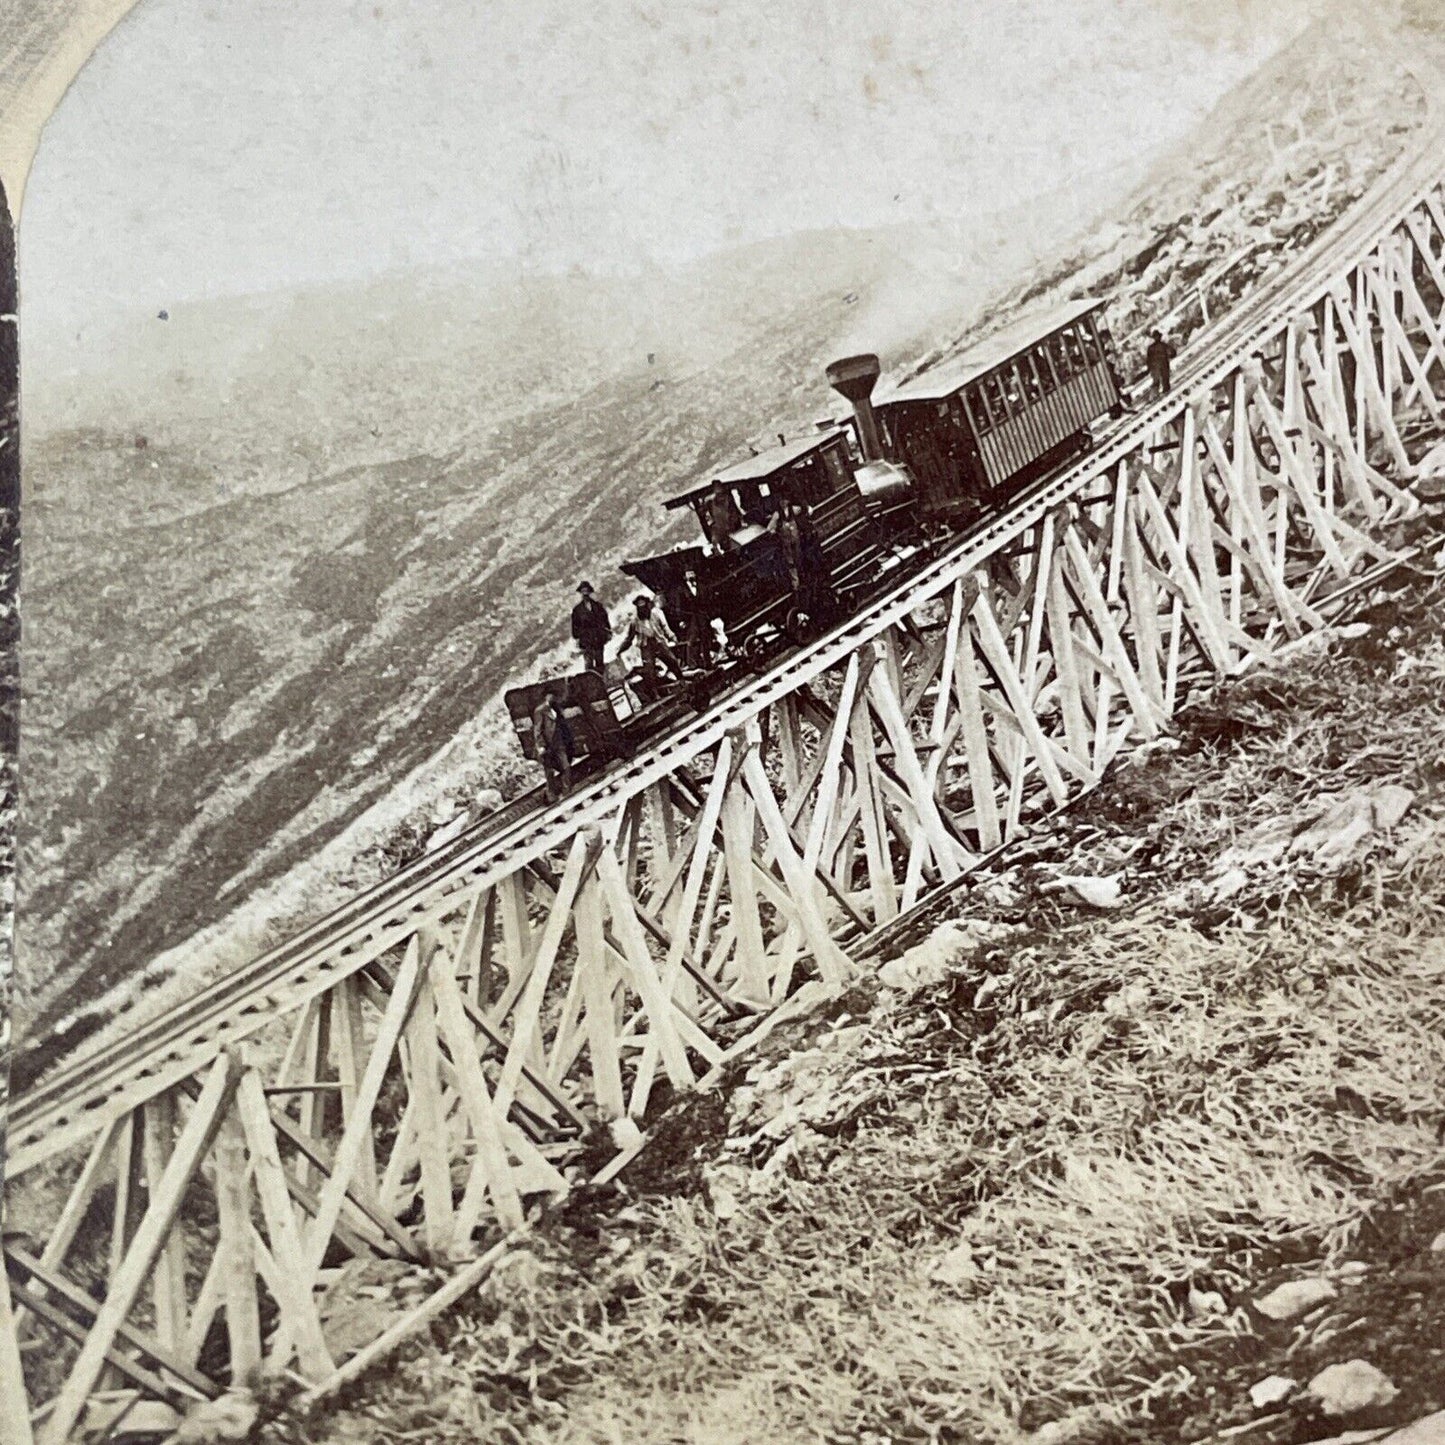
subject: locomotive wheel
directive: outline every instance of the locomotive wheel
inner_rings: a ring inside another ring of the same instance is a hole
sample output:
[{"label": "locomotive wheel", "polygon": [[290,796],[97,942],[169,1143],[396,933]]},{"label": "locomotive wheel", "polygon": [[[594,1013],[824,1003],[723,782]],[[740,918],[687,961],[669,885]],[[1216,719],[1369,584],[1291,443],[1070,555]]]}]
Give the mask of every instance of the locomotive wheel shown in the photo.
[{"label": "locomotive wheel", "polygon": [[689,678],[685,685],[685,693],[689,706],[699,713],[705,712],[710,703],[711,693],[708,676],[704,676]]},{"label": "locomotive wheel", "polygon": [[753,633],[744,643],[741,649],[741,654],[745,663],[755,666],[760,665],[765,659],[768,651],[767,644],[759,634]]}]

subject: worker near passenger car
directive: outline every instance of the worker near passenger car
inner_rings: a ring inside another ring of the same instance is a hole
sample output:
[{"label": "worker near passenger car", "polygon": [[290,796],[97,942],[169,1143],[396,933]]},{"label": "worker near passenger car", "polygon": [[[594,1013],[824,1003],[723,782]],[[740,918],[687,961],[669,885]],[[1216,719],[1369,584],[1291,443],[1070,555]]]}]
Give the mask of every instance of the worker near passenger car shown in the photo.
[{"label": "worker near passenger car", "polygon": [[682,681],[683,669],[675,651],[677,640],[659,609],[655,608],[652,598],[644,594],[637,597],[634,602],[635,614],[619,650],[624,653],[635,640],[639,646],[643,668],[650,677],[655,677],[659,664],[678,681]]},{"label": "worker near passenger car", "polygon": [[544,770],[546,791],[549,801],[555,801],[571,787],[571,757],[573,742],[570,724],[564,715],[560,687],[555,683],[548,683],[542,700],[534,710],[532,716],[533,736],[538,759]]},{"label": "worker near passenger car", "polygon": [[581,594],[580,599],[571,611],[571,631],[588,669],[600,675],[604,670],[604,657],[605,647],[612,634],[611,622],[606,608],[595,600],[594,590],[590,582],[583,580],[576,590]]},{"label": "worker near passenger car", "polygon": [[1155,330],[1151,335],[1151,340],[1145,355],[1146,366],[1154,385],[1156,400],[1168,394],[1171,384],[1171,363],[1174,356],[1173,350],[1160,331]]}]

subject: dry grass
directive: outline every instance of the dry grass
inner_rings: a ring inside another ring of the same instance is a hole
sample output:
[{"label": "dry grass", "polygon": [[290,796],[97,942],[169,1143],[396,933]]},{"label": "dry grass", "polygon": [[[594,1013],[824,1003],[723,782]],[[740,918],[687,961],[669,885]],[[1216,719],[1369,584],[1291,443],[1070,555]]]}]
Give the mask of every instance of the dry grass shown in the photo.
[{"label": "dry grass", "polygon": [[[1382,1199],[1445,1164],[1445,696],[1445,652],[1434,630],[1434,594],[1408,609],[1382,608],[1368,637],[1237,686],[1197,714],[1179,746],[1122,771],[1049,862],[1073,872],[1132,853],[1124,914],[1082,917],[1035,888],[1039,866],[1022,865],[971,905],[1028,930],[960,960],[949,978],[908,998],[884,992],[802,1037],[781,1038],[735,1091],[674,1134],[675,1167],[648,1175],[624,1195],[582,1200],[391,1378],[367,1382],[364,1407],[329,1421],[321,1440],[737,1441],[1016,1440],[1047,1420],[1046,1439],[1109,1438],[1169,1409],[1194,1383],[1180,1357],[1253,1330],[1242,1303],[1282,1258],[1336,1266]],[[1307,821],[1331,794],[1385,778],[1412,788],[1416,804],[1399,827],[1325,867],[1297,857],[1251,865],[1247,885],[1220,906],[1208,894],[1225,852],[1282,815]]]}]

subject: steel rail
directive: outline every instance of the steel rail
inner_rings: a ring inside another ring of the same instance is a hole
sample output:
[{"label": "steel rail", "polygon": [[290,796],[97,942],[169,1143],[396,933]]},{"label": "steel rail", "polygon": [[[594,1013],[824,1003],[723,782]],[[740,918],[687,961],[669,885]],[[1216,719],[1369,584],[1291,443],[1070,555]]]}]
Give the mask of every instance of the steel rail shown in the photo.
[{"label": "steel rail", "polygon": [[759,677],[740,682],[701,715],[655,740],[644,755],[613,767],[562,801],[504,821],[484,820],[443,849],[424,856],[244,966],[91,1053],[73,1060],[11,1102],[8,1140],[16,1164],[35,1163],[49,1133],[122,1096],[133,1106],[189,1075],[219,1051],[264,1028],[284,1008],[298,1006],[408,937],[422,918],[444,914],[462,891],[486,887],[567,842],[581,827],[602,825],[619,805],[709,749],[772,703],[844,661],[851,652],[969,573],[1135,450],[1141,441],[1190,404],[1190,397],[1224,379],[1283,325],[1321,299],[1366,256],[1382,235],[1399,227],[1440,175],[1436,152],[1445,134],[1427,89],[1428,112],[1415,146],[1340,220],[1266,281],[1246,302],[1197,334],[1185,352],[1176,389],[1113,429],[1094,450],[1062,473],[1033,485],[1006,511],[961,535],[944,555],[910,571],[880,597],[822,637],[780,660]]}]

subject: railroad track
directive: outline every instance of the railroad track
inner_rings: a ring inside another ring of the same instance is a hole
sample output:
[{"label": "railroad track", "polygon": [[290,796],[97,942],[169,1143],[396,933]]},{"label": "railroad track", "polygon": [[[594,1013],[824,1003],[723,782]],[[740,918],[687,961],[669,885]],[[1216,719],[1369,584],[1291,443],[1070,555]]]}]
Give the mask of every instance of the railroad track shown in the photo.
[{"label": "railroad track", "polygon": [[1352,270],[1383,234],[1400,226],[1438,176],[1438,153],[1445,134],[1429,84],[1421,83],[1430,109],[1414,149],[1344,217],[1263,285],[1248,302],[1199,333],[1181,358],[1175,392],[1121,421],[1080,462],[1032,487],[1006,512],[961,534],[944,553],[904,572],[859,612],[812,643],[780,658],[760,674],[738,681],[702,714],[659,736],[643,754],[610,768],[558,803],[546,805],[538,788],[433,853],[427,854],[265,954],[124,1035],[64,1065],[11,1102],[8,1145],[16,1171],[49,1154],[100,1106],[133,1105],[190,1076],[225,1049],[262,1030],[281,1010],[294,1007],[363,967],[393,940],[404,940],[426,916],[443,912],[460,892],[484,887],[569,843],[581,828],[603,824],[628,799],[715,746],[766,707],[843,662],[858,648],[1030,530],[1180,413],[1184,398],[1218,384],[1286,321],[1328,294],[1332,283]]}]

